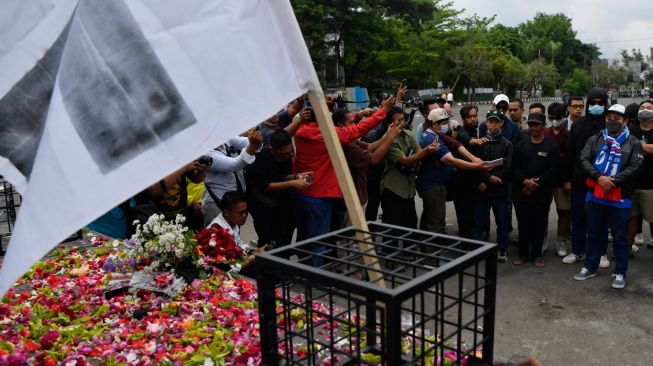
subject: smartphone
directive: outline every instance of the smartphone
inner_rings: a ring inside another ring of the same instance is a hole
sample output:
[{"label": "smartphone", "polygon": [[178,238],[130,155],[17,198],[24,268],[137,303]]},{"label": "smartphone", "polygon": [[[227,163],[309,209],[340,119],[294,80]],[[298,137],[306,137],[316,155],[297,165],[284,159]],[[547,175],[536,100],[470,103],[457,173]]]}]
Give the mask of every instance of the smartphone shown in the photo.
[{"label": "smartphone", "polygon": [[502,158],[498,158],[500,159],[496,159],[491,161],[486,162],[490,165],[489,166],[493,167],[498,167],[503,165],[504,163],[504,159]]},{"label": "smartphone", "polygon": [[313,183],[313,178],[314,174],[312,172],[307,174],[305,179],[307,183]]},{"label": "smartphone", "polygon": [[407,86],[407,79],[402,79],[400,83],[400,86]]}]

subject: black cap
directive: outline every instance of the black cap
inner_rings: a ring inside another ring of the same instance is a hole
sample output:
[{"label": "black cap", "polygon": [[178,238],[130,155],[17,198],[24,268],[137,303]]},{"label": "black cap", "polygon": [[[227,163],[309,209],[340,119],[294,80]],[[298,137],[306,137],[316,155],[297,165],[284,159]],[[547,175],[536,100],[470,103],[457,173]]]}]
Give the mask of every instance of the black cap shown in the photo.
[{"label": "black cap", "polygon": [[496,110],[490,110],[486,115],[486,120],[488,120],[492,118],[498,119],[499,121],[503,121],[504,119],[504,113],[500,111]]},{"label": "black cap", "polygon": [[529,114],[526,122],[529,123],[538,123],[544,125],[546,124],[546,117],[543,113],[535,112],[536,113],[531,113]]}]

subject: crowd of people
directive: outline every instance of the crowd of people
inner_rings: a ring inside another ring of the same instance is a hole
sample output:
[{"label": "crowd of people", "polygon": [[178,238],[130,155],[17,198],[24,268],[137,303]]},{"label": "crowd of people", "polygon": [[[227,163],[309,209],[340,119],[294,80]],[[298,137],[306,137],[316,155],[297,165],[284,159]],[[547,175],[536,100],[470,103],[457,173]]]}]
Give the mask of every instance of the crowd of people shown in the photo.
[{"label": "crowd of people", "polygon": [[[537,267],[546,266],[542,255],[548,246],[548,225],[551,203],[555,202],[557,229],[555,252],[567,264],[584,263],[574,278],[581,281],[595,276],[598,267],[609,267],[608,242],[612,237],[614,264],[612,288],[624,288],[631,246],[641,240],[642,221],[653,221],[653,99],[626,106],[610,104],[606,89],[593,88],[586,97],[570,96],[562,103],[532,103],[526,110],[522,100],[497,94],[484,121],[480,123],[477,106],[463,105],[458,122],[446,97],[423,100],[418,109],[425,122],[412,126],[416,110],[406,114],[401,102],[407,89],[402,85],[395,96],[371,104],[369,108],[353,113],[330,97],[326,100],[366,218],[390,224],[440,233],[446,233],[446,201],[453,201],[458,229],[457,236],[487,241],[491,232],[490,209],[494,217],[499,262],[506,263],[510,237],[518,237],[518,255],[511,261],[515,266],[531,262]],[[194,230],[215,223],[229,230],[243,246],[251,245],[240,240],[239,229],[251,212],[259,246],[273,247],[290,244],[296,231],[297,242],[349,225],[346,207],[323,137],[307,97],[300,97],[257,127],[226,142],[158,182],[88,226],[116,237],[128,237],[130,221],[156,211],[172,217],[182,212]],[[424,202],[421,217],[417,218],[416,195]],[[108,229],[118,221],[127,223],[117,232]],[[320,256],[315,256],[312,265],[320,266]],[[518,222],[513,223],[513,209]]]}]

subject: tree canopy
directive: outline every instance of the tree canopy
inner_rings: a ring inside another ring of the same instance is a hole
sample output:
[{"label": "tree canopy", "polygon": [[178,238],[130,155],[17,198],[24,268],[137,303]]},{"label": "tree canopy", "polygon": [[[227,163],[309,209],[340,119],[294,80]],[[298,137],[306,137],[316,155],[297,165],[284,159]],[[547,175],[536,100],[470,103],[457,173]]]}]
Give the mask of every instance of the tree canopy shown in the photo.
[{"label": "tree canopy", "polygon": [[[402,79],[407,79],[411,88],[432,88],[440,81],[449,89],[475,88],[487,85],[511,94],[519,90],[542,90],[545,95],[550,94],[563,83],[575,90],[584,89],[591,68],[600,54],[596,46],[584,43],[578,39],[570,18],[561,13],[549,14],[540,12],[533,18],[513,27],[497,24],[494,17],[462,16],[462,10],[455,8],[454,3],[440,0],[290,0],[318,71],[322,71],[327,67],[329,59],[335,59],[343,70],[346,85],[363,85],[375,88],[391,87]],[[631,57],[635,59],[644,57],[634,51]]]}]

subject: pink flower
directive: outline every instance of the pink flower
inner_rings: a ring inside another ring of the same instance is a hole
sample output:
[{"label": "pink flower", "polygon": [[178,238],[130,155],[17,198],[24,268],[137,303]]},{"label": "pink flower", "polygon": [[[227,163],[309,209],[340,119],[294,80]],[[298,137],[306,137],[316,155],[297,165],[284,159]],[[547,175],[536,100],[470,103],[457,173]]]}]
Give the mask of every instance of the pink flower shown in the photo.
[{"label": "pink flower", "polygon": [[60,338],[60,334],[58,331],[54,330],[50,330],[43,335],[42,335],[40,339],[40,343],[41,349],[45,350],[49,350],[59,339]]}]

